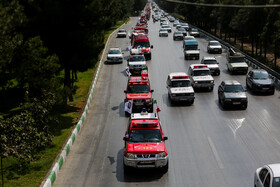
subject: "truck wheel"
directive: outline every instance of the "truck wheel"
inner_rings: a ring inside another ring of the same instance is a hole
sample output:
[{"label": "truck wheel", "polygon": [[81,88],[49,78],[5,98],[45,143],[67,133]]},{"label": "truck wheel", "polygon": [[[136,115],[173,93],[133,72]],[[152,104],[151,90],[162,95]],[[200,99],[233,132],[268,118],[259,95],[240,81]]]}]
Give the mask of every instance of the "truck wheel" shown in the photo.
[{"label": "truck wheel", "polygon": [[163,168],[162,166],[162,171],[163,173],[167,173],[168,171],[169,166],[169,162],[167,162],[167,163]]},{"label": "truck wheel", "polygon": [[126,164],[123,164],[123,168],[124,174],[126,174],[130,172],[131,168],[130,167],[125,165]]},{"label": "truck wheel", "polygon": [[213,87],[209,87],[209,91],[213,91]]},{"label": "truck wheel", "polygon": [[190,102],[189,100],[189,105],[193,105],[194,101],[195,100],[191,100]]}]

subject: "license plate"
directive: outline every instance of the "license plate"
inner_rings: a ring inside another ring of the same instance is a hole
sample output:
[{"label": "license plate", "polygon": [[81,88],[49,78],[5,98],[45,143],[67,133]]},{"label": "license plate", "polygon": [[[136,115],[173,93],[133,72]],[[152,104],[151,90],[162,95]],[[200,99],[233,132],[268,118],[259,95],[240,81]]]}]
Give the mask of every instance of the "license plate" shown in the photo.
[{"label": "license plate", "polygon": [[145,103],[140,102],[139,103],[135,103],[136,106],[140,106],[144,104]]},{"label": "license plate", "polygon": [[270,88],[261,88],[264,90],[268,90]]},{"label": "license plate", "polygon": [[150,161],[143,161],[139,162],[139,164],[152,164],[154,162]]},{"label": "license plate", "polygon": [[241,102],[233,102],[234,106],[235,105],[241,104]]}]

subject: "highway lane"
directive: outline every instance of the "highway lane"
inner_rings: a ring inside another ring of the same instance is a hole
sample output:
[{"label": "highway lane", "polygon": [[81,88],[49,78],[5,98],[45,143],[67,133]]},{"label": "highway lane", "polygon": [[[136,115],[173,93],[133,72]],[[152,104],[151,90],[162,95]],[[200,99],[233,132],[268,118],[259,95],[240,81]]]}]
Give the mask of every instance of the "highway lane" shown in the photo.
[{"label": "highway lane", "polygon": [[[169,139],[166,143],[170,155],[169,172],[164,175],[156,170],[145,170],[135,171],[125,176],[123,175],[122,156],[124,142],[122,140],[129,119],[124,116],[123,107],[124,91],[127,81],[125,70],[126,63],[114,65],[103,65],[94,96],[86,121],[53,186],[181,186],[253,186],[253,174],[256,168],[268,163],[279,162],[280,158],[280,118],[279,91],[272,96],[266,96],[258,95],[248,92],[249,101],[247,110],[223,110],[218,103],[217,88],[222,80],[235,79],[245,85],[245,75],[231,75],[227,73],[225,53],[218,55],[214,55],[220,63],[221,75],[215,77],[215,86],[213,92],[200,92],[195,94],[195,103],[190,106],[172,106],[168,100],[166,85],[167,75],[171,72],[186,71],[191,63],[200,63],[200,60],[184,60],[182,41],[173,41],[172,36],[173,32],[166,38],[158,38],[159,22],[154,23],[149,20],[149,35],[151,42],[154,46],[152,50],[152,60],[148,61],[150,82],[154,91],[154,97],[162,111],[159,113],[163,128]],[[125,50],[129,43],[128,39],[113,38],[108,47],[118,46]],[[206,48],[207,38],[198,38],[201,54],[200,58],[207,55]],[[136,17],[130,22],[124,26],[127,30],[136,23]],[[126,50],[124,55],[129,56]]]}]

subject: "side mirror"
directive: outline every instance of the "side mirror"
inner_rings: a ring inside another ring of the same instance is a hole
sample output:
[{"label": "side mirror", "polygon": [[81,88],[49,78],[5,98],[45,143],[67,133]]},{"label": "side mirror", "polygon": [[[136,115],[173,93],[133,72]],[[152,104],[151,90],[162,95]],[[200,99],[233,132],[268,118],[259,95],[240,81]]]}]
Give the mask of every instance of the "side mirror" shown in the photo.
[{"label": "side mirror", "polygon": [[152,93],[155,91],[152,89],[151,92]]},{"label": "side mirror", "polygon": [[123,137],[124,142],[125,141],[128,141],[128,138],[127,137]]},{"label": "side mirror", "polygon": [[151,48],[153,48],[153,45],[151,45]]},{"label": "side mirror", "polygon": [[124,90],[124,93],[127,93],[127,90]]},{"label": "side mirror", "polygon": [[169,139],[168,138],[168,137],[164,137],[164,141]]}]

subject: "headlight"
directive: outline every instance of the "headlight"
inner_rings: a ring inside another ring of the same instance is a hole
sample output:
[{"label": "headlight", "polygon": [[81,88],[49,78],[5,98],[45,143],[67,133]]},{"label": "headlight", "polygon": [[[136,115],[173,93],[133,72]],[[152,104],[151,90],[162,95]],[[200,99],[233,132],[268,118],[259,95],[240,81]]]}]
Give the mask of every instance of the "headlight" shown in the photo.
[{"label": "headlight", "polygon": [[158,158],[162,158],[166,157],[166,153],[164,152],[162,152],[158,154]]},{"label": "headlight", "polygon": [[240,100],[244,101],[247,101],[247,98],[243,98]]},{"label": "headlight", "polygon": [[172,97],[175,97],[177,95],[175,94],[171,94]]},{"label": "headlight", "polygon": [[198,84],[198,81],[193,82],[196,84]]},{"label": "headlight", "polygon": [[214,83],[214,81],[210,81],[210,83]]},{"label": "headlight", "polygon": [[225,99],[225,101],[231,101],[231,99]]},{"label": "headlight", "polygon": [[152,102],[152,99],[146,99],[145,102],[148,103]]},{"label": "headlight", "polygon": [[128,159],[135,159],[136,155],[135,155],[131,153],[127,153],[126,156]]},{"label": "headlight", "polygon": [[192,93],[188,95],[193,96],[194,96],[194,93]]}]

